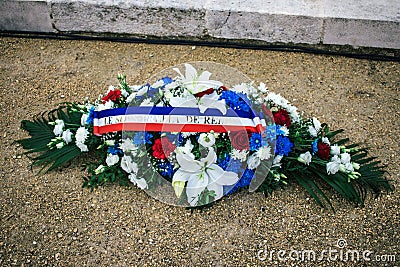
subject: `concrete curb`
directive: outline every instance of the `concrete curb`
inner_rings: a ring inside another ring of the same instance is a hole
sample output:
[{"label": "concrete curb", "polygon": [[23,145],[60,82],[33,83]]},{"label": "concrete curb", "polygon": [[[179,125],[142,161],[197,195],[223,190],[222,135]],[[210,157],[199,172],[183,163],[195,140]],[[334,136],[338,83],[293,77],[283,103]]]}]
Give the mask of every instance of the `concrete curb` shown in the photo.
[{"label": "concrete curb", "polygon": [[251,1],[239,0],[228,1],[212,0],[200,3],[189,0],[161,0],[157,1],[135,0],[46,0],[1,0],[0,5],[0,31],[59,33],[107,33],[162,37],[169,37],[190,39],[211,37],[224,39],[247,40],[256,40],[271,43],[348,45],[356,47],[368,47],[400,49],[400,1],[394,0],[379,1],[369,0],[362,1],[306,0],[289,0],[275,1],[255,0]]}]

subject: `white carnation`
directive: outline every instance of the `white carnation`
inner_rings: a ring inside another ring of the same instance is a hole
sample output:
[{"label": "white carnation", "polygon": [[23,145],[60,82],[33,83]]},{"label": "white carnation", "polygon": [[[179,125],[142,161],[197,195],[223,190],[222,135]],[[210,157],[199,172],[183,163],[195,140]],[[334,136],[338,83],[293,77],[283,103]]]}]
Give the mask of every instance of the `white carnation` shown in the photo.
[{"label": "white carnation", "polygon": [[63,132],[64,125],[64,121],[62,120],[57,119],[55,122],[56,123],[53,131],[56,136],[61,136]]},{"label": "white carnation", "polygon": [[250,94],[249,87],[246,83],[244,83],[237,85],[233,86],[231,90],[238,93],[243,93],[248,95]]},{"label": "white carnation", "polygon": [[326,137],[322,137],[321,140],[323,143],[330,145],[330,142],[328,138]]},{"label": "white carnation", "polygon": [[339,155],[340,153],[340,147],[337,145],[333,145],[329,148],[331,148],[330,153],[330,154],[335,155]]},{"label": "white carnation", "polygon": [[346,170],[348,172],[353,172],[354,170],[353,164],[350,162],[349,162],[345,164]]},{"label": "white carnation", "polygon": [[103,104],[99,104],[97,107],[97,111],[107,110],[108,109],[112,109],[114,106],[114,102],[110,100],[111,101],[108,101]]},{"label": "white carnation", "polygon": [[326,164],[326,169],[328,174],[332,174],[332,175],[338,172],[339,171],[339,167],[340,163],[336,161],[331,161]]},{"label": "white carnation", "polygon": [[81,125],[83,126],[87,124],[86,122],[88,118],[88,114],[84,113],[83,115],[82,113],[81,120]]},{"label": "white carnation", "polygon": [[277,167],[281,166],[281,163],[280,163],[283,157],[282,155],[276,155],[273,161],[272,166],[273,167]]},{"label": "white carnation", "polygon": [[84,143],[86,140],[89,134],[88,130],[84,127],[81,127],[77,129],[75,136],[76,141],[82,143]]},{"label": "white carnation", "polygon": [[243,162],[245,161],[247,157],[248,151],[244,150],[242,150],[232,149],[231,153],[231,157],[236,160],[241,160],[239,161]]},{"label": "white carnation", "polygon": [[62,137],[66,144],[70,143],[72,140],[72,131],[71,133],[70,129],[68,129],[62,133]]},{"label": "white carnation", "polygon": [[346,164],[350,162],[351,160],[351,155],[348,153],[342,153],[340,156],[341,162],[342,164]]},{"label": "white carnation", "polygon": [[262,93],[266,93],[268,90],[267,86],[262,82],[261,82],[258,88]]},{"label": "white carnation", "polygon": [[310,152],[308,151],[305,153],[300,154],[299,158],[297,159],[301,162],[307,165],[309,165],[312,159],[312,156]]},{"label": "white carnation", "polygon": [[265,160],[270,158],[271,156],[271,147],[267,146],[262,146],[264,147],[259,148],[259,150],[255,153],[260,160]]},{"label": "white carnation", "polygon": [[135,185],[139,187],[141,189],[147,189],[148,187],[146,180],[143,178],[137,179],[137,174],[135,173],[131,173],[129,176],[129,180]]},{"label": "white carnation", "polygon": [[125,172],[130,173],[137,173],[138,169],[138,165],[134,162],[130,156],[124,155],[121,160],[121,167]]},{"label": "white carnation", "polygon": [[78,148],[80,148],[81,152],[88,152],[88,147],[84,144],[80,142],[76,141],[75,143]]},{"label": "white carnation", "polygon": [[289,134],[289,129],[285,126],[279,126],[280,131],[282,131],[283,135],[284,136],[288,136]]},{"label": "white carnation", "polygon": [[249,169],[255,169],[260,165],[261,161],[259,157],[258,158],[256,154],[252,154],[251,157],[250,155],[247,161],[247,164]]},{"label": "white carnation", "polygon": [[108,154],[106,160],[107,167],[108,165],[109,167],[114,165],[119,162],[119,156],[117,155]]},{"label": "white carnation", "polygon": [[121,150],[125,153],[129,153],[130,152],[134,153],[138,150],[138,146],[134,144],[133,145],[133,140],[129,138],[126,139],[125,138],[119,146]]}]

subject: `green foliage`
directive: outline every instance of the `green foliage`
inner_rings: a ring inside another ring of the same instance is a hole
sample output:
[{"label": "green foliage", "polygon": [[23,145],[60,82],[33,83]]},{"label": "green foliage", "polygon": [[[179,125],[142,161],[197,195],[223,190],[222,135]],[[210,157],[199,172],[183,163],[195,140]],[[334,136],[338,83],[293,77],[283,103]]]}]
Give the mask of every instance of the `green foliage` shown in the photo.
[{"label": "green foliage", "polygon": [[[289,156],[283,158],[281,168],[288,178],[288,182],[296,182],[306,190],[314,199],[318,204],[324,208],[329,208],[334,209],[332,204],[322,188],[326,187],[335,191],[348,201],[363,207],[368,191],[378,196],[383,190],[390,191],[394,188],[384,176],[385,172],[379,161],[374,157],[368,157],[367,148],[359,148],[359,144],[346,145],[346,150],[351,156],[352,161],[360,164],[360,169],[356,171],[362,175],[356,179],[349,179],[348,174],[340,171],[334,174],[327,174],[326,167],[327,161],[314,157],[308,166],[297,160],[297,155],[299,155],[299,151],[292,152]],[[297,147],[311,147],[305,141],[302,131],[302,127],[295,127],[299,130],[293,134],[292,139],[297,143]],[[272,170],[268,175],[260,189],[269,194],[274,188]],[[333,140],[337,134],[343,132],[343,130],[339,130],[331,132],[326,125],[322,125],[323,129],[323,135]],[[348,138],[339,140],[333,143],[339,145],[344,145],[348,142]]]},{"label": "green foliage", "polygon": [[215,192],[212,190],[208,190],[206,187],[201,193],[198,199],[197,205],[198,205],[202,206],[210,203],[213,202],[216,196]]},{"label": "green foliage", "polygon": [[[15,141],[18,143],[27,151],[23,153],[33,160],[32,166],[41,165],[42,167],[39,172],[39,173],[45,170],[48,172],[79,156],[81,153],[80,149],[73,144],[74,143],[67,144],[63,147],[59,149],[50,149],[48,145],[55,136],[53,132],[54,126],[48,124],[49,122],[53,122],[57,119],[61,119],[71,129],[77,129],[80,125],[81,113],[77,111],[74,107],[75,104],[65,103],[59,107],[49,112],[38,115],[31,121],[27,120],[23,120],[21,124],[21,128],[27,131],[30,137]],[[39,154],[32,157],[29,155],[39,153]]]},{"label": "green foliage", "polygon": [[108,167],[109,166],[104,166],[104,170],[100,173],[96,173],[96,168],[100,165],[97,163],[92,163],[88,168],[89,175],[84,178],[83,188],[89,188],[92,190],[99,186],[103,186],[107,184],[115,183],[119,183],[119,185],[128,186],[130,184],[127,173],[126,173],[117,165],[112,166]]}]

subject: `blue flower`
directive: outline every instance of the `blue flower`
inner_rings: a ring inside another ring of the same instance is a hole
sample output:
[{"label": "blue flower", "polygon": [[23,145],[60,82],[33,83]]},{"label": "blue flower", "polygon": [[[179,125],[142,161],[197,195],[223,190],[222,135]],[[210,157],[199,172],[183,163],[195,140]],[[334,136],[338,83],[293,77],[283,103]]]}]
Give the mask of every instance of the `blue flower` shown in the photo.
[{"label": "blue flower", "polygon": [[261,134],[257,133],[252,133],[249,142],[250,146],[250,150],[254,151],[260,148],[262,144],[262,139]]},{"label": "blue flower", "polygon": [[277,128],[275,124],[272,124],[267,126],[265,131],[264,132],[266,136],[266,137],[270,142],[275,140],[276,138],[277,133],[276,132],[276,128]]},{"label": "blue flower", "polygon": [[276,142],[275,153],[276,155],[287,156],[292,150],[292,148],[294,145],[290,140],[288,137],[279,135],[278,134]]},{"label": "blue flower", "polygon": [[224,99],[226,104],[232,109],[235,110],[239,110],[247,112],[250,112],[250,107],[248,106],[252,103],[250,101],[245,94],[239,93],[239,94],[233,91],[223,91],[220,96],[219,99],[220,100]]},{"label": "blue flower", "polygon": [[281,126],[280,125],[276,125],[276,135],[285,135],[285,131],[283,131]]},{"label": "blue flower", "polygon": [[183,137],[182,133],[179,133],[178,135],[177,146],[183,146],[185,141],[184,137]]},{"label": "blue flower", "polygon": [[133,139],[133,143],[136,145],[149,144],[153,143],[151,141],[151,139],[153,136],[153,135],[147,132],[137,132],[134,137]]},{"label": "blue flower", "polygon": [[240,172],[242,166],[242,162],[239,160],[231,160],[228,165],[226,169],[226,171],[230,171],[236,173],[240,174],[239,173],[239,170]]},{"label": "blue flower", "polygon": [[240,110],[247,112],[250,112],[251,102],[248,98],[246,94],[240,93],[238,93],[239,98],[240,102]]},{"label": "blue flower", "polygon": [[158,167],[161,175],[165,177],[172,178],[173,174],[174,174],[174,170],[173,165],[169,162],[168,161],[160,160],[158,163]]},{"label": "blue flower", "polygon": [[317,153],[318,151],[318,138],[314,140],[312,144],[312,153],[313,155]]},{"label": "blue flower", "polygon": [[173,82],[173,81],[174,80],[169,77],[166,77],[162,78],[162,79],[164,83],[164,86]]},{"label": "blue flower", "polygon": [[226,170],[230,162],[231,157],[230,156],[228,153],[224,153],[222,156],[217,158],[217,165],[221,167],[224,170]]},{"label": "blue flower", "polygon": [[154,98],[155,95],[159,94],[159,90],[158,88],[154,88],[149,86],[149,91],[148,89],[147,94],[150,98]]},{"label": "blue flower", "polygon": [[113,155],[119,154],[123,154],[123,151],[122,150],[118,148],[118,144],[113,145],[115,146],[109,146],[107,150],[107,153],[109,153]]},{"label": "blue flower", "polygon": [[91,124],[89,125],[93,124],[94,118],[94,113],[95,107],[93,106],[89,109],[89,113],[88,116],[86,120],[86,124]]},{"label": "blue flower", "polygon": [[[237,191],[237,189],[245,187],[249,185],[254,177],[254,171],[249,169],[245,169],[245,170],[239,181],[235,184],[235,186],[230,189],[226,194],[227,195],[229,195]],[[226,188],[229,189],[229,187]]]}]

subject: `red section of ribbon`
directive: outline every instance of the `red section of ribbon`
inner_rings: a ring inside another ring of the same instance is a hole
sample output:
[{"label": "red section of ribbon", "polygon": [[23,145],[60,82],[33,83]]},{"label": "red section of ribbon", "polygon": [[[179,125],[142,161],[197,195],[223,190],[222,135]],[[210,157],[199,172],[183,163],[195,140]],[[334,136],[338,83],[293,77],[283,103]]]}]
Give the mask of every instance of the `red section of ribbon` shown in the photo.
[{"label": "red section of ribbon", "polygon": [[239,131],[256,132],[260,132],[264,131],[264,127],[260,124],[254,127],[252,126],[231,126],[215,125],[183,124],[171,124],[149,123],[118,123],[109,125],[101,126],[94,126],[94,135],[101,135],[109,132],[128,131],[135,131],[172,132],[208,132],[212,131],[217,132]]}]

